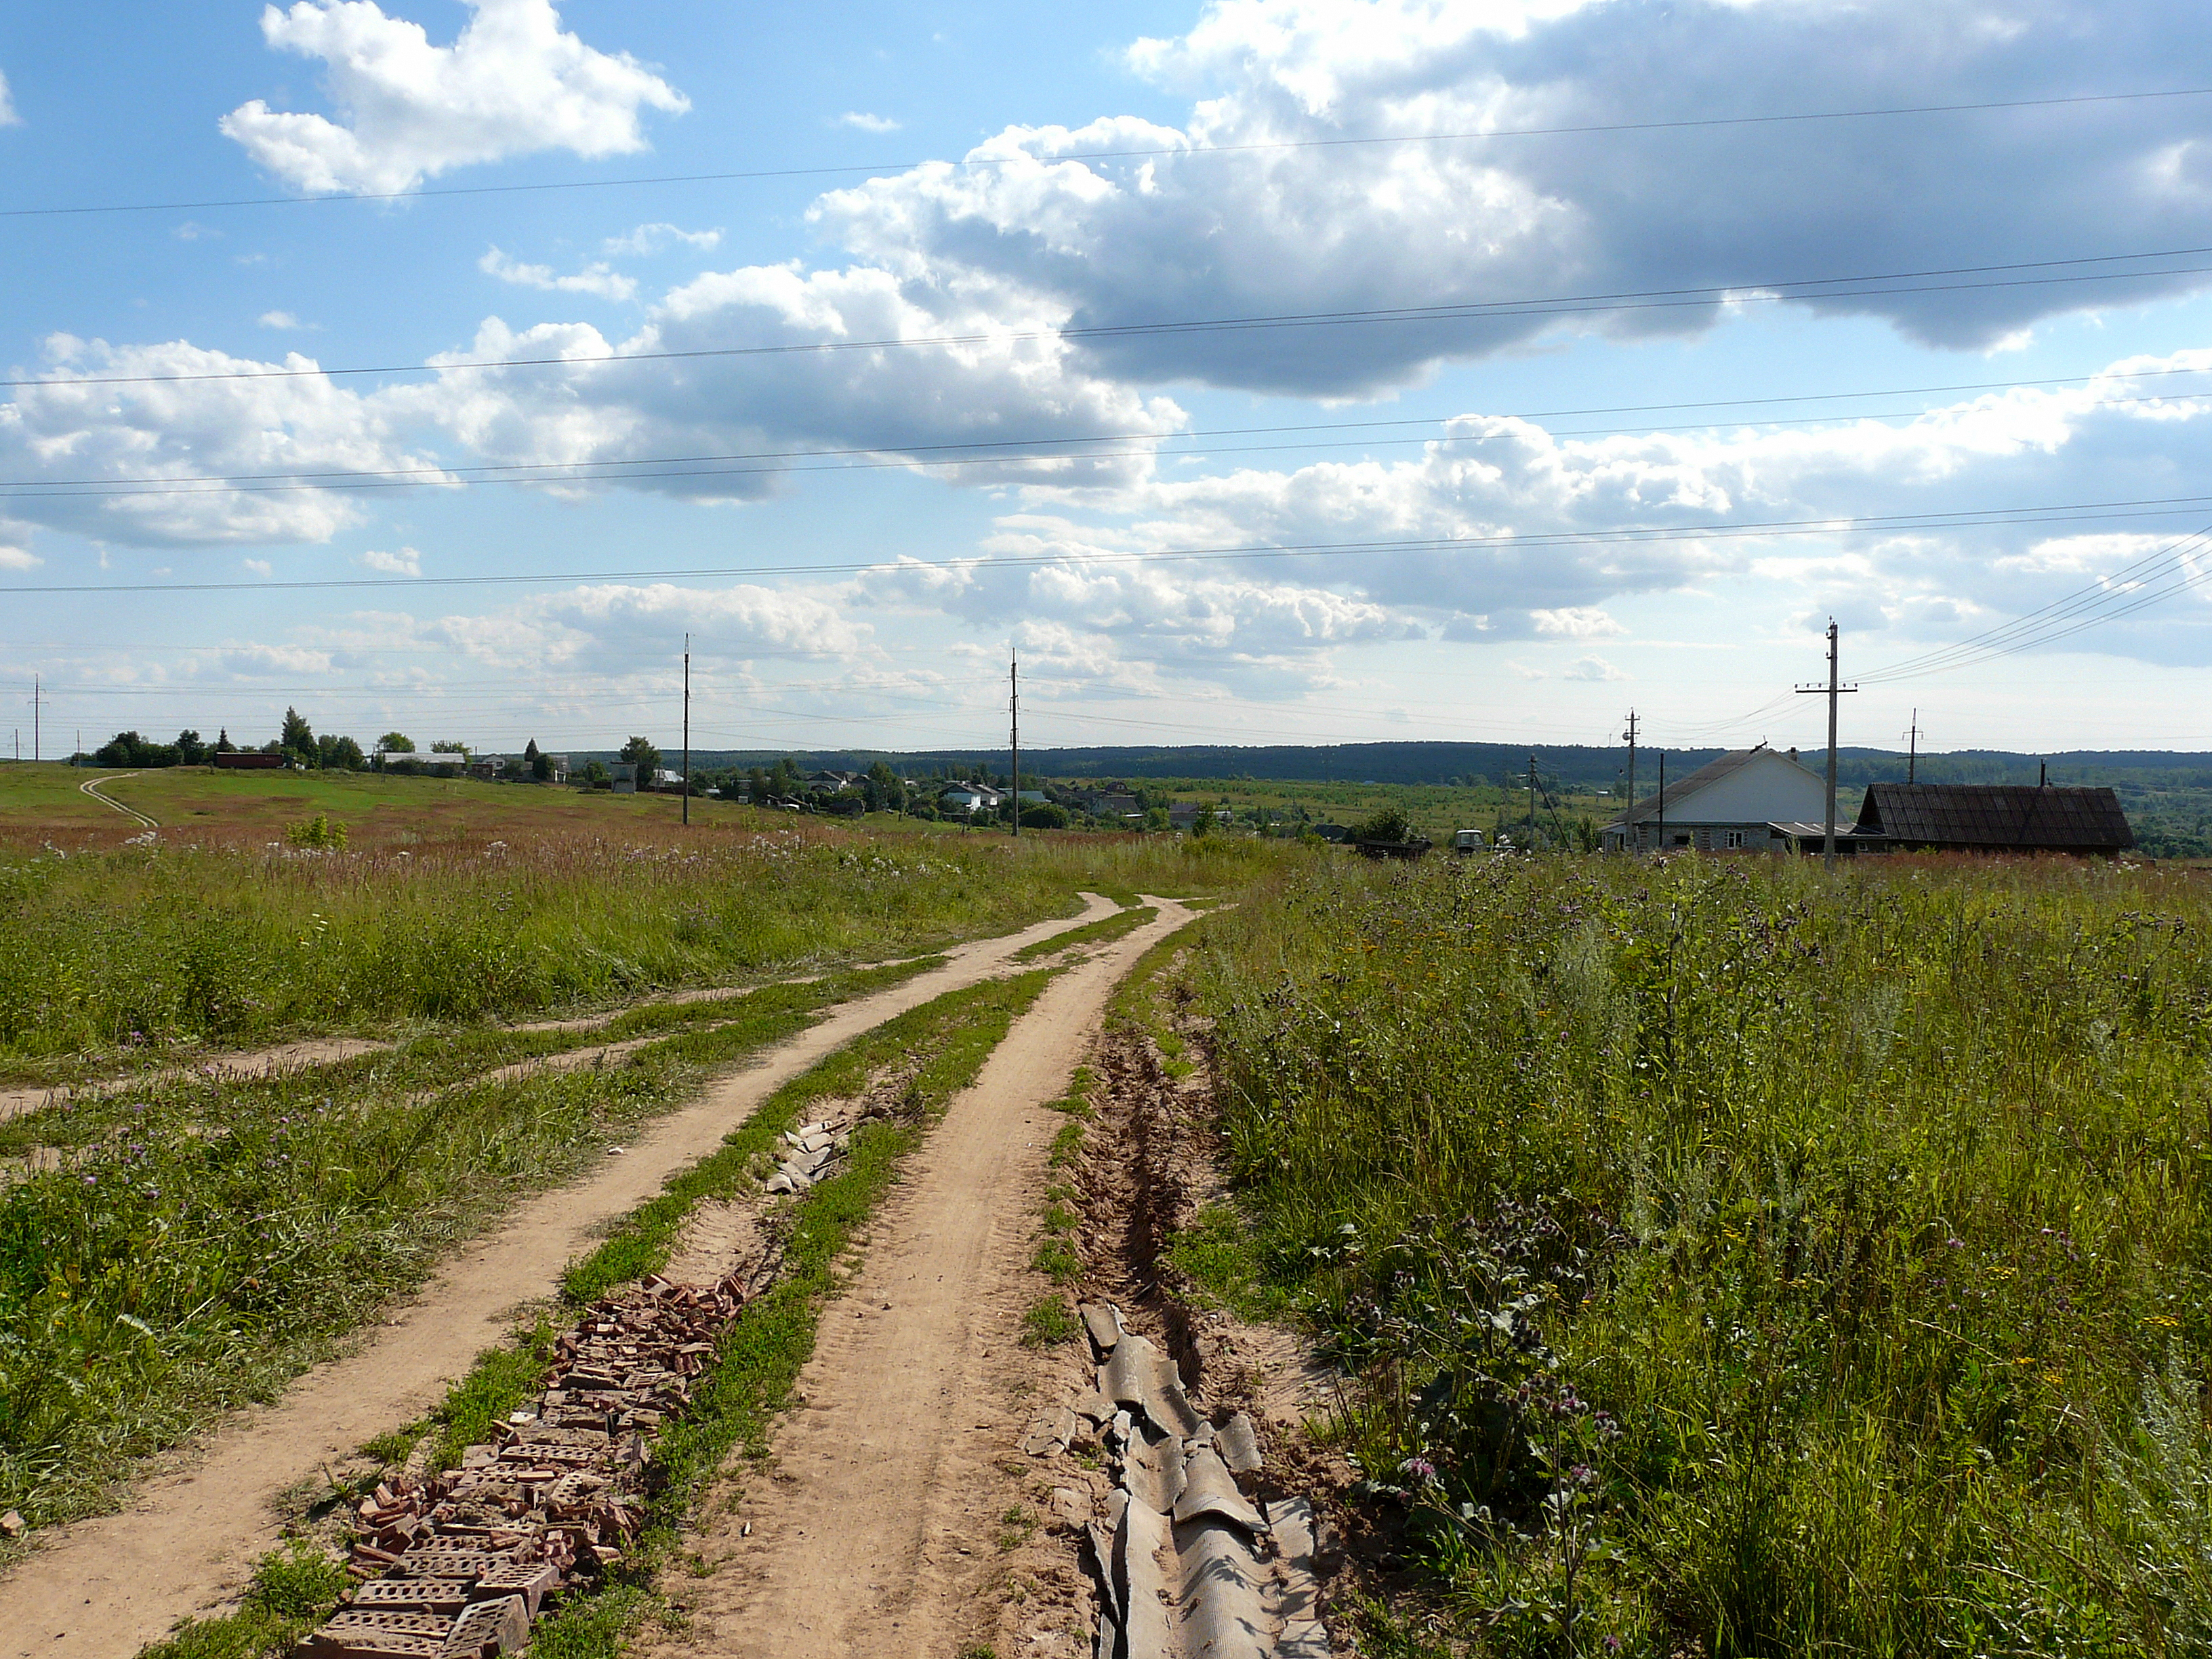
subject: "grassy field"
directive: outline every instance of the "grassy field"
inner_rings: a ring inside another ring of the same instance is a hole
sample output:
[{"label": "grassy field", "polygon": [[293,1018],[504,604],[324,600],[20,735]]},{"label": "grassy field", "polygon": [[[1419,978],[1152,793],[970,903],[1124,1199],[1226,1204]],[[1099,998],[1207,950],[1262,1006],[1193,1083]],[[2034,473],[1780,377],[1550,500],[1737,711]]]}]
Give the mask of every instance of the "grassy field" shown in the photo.
[{"label": "grassy field", "polygon": [[1246,1294],[1298,1305],[1358,1370],[1362,1384],[1337,1429],[1429,1586],[1371,1617],[1369,1651],[1395,1654],[2201,1654],[2212,1650],[2212,1439],[2206,1421],[2212,1243],[2212,893],[2196,878],[2066,863],[1984,865],[1901,859],[1832,881],[1802,863],[1483,860],[1384,872],[1336,866],[1288,873],[1209,922],[1194,975],[1215,1034],[1238,1203],[1200,1240]]},{"label": "grassy field", "polygon": [[[45,828],[17,837],[36,849],[0,855],[0,903],[10,947],[0,956],[0,1076],[35,1082],[310,1032],[386,1032],[414,1023],[477,1022],[583,1006],[662,988],[731,982],[919,951],[1073,910],[1079,887],[1132,899],[1138,886],[1177,893],[1218,885],[1268,856],[1255,842],[1182,845],[1170,838],[899,833],[696,802],[690,827],[675,823],[676,801],[446,781],[307,774],[234,777],[179,769],[115,785],[164,824],[149,842],[120,816],[28,768],[0,774],[0,810]],[[53,813],[81,808],[112,819],[93,847],[72,852],[52,840]],[[352,828],[343,848],[294,846],[282,832],[311,810]],[[177,804],[198,799],[222,805],[202,830],[171,830]]]}]

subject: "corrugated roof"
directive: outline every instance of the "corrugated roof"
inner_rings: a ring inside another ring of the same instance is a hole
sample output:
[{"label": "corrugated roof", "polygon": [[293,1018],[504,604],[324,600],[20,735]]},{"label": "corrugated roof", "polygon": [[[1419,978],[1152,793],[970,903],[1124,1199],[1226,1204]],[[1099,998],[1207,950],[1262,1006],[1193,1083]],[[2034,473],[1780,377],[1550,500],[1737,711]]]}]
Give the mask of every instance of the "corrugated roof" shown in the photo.
[{"label": "corrugated roof", "polygon": [[2133,834],[2112,788],[2103,787],[1874,783],[1869,786],[1861,808],[1857,829],[1885,836],[1893,845],[1998,849],[2116,852],[2135,845]]}]

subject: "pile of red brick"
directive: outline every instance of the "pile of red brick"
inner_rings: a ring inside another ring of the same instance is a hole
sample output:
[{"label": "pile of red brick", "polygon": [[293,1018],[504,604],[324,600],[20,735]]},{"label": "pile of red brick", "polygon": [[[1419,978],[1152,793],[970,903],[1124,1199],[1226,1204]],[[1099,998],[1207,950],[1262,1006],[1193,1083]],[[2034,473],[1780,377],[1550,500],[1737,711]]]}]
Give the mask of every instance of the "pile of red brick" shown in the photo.
[{"label": "pile of red brick", "polygon": [[722,1333],[757,1286],[744,1272],[707,1286],[677,1285],[655,1277],[594,1305],[559,1343],[546,1389],[498,1426],[495,1442],[465,1448],[459,1468],[386,1482],[361,1504],[349,1571],[357,1581],[344,1606],[295,1650],[300,1656],[404,1656],[410,1659],[484,1659],[520,1650],[548,1595],[617,1563],[638,1530],[649,1449],[663,1423],[688,1407],[690,1387]]}]

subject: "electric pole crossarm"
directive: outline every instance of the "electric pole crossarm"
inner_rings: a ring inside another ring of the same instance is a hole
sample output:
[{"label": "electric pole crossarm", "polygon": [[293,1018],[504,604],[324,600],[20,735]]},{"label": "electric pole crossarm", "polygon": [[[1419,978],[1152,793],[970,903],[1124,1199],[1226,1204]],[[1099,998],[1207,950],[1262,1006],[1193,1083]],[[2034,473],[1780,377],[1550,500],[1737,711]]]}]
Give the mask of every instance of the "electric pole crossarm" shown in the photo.
[{"label": "electric pole crossarm", "polygon": [[1795,689],[1800,694],[1824,694],[1828,697],[1827,746],[1823,861],[1825,869],[1833,870],[1837,848],[1836,802],[1838,775],[1838,706],[1840,695],[1856,692],[1859,687],[1841,685],[1838,676],[1838,629],[1832,617],[1827,629],[1829,677],[1826,685],[1800,685]]}]

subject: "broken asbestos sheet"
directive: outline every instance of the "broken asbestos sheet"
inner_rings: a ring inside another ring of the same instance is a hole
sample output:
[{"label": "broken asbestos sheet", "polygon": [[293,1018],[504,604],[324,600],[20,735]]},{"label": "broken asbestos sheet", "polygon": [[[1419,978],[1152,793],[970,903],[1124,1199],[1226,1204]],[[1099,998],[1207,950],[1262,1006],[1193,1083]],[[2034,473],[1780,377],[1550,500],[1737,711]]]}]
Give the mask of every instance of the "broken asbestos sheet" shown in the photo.
[{"label": "broken asbestos sheet", "polygon": [[464,1449],[458,1468],[382,1484],[359,1507],[349,1574],[356,1582],[344,1606],[293,1650],[299,1659],[484,1659],[520,1652],[547,1599],[616,1564],[639,1529],[647,1457],[664,1424],[686,1410],[692,1381],[739,1310],[774,1277],[773,1266],[757,1266],[706,1285],[676,1285],[655,1276],[593,1305],[558,1342],[548,1388],[496,1427],[491,1441]]},{"label": "broken asbestos sheet", "polygon": [[1097,1362],[1097,1391],[1040,1418],[1021,1444],[1033,1456],[1064,1451],[1081,1417],[1095,1424],[1112,1460],[1117,1486],[1103,1516],[1091,1517],[1085,1531],[1101,1608],[1093,1659],[1328,1659],[1331,1644],[1319,1620],[1316,1522],[1305,1498],[1256,1500],[1261,1455],[1255,1425],[1240,1412],[1212,1423],[1194,1406],[1173,1361],[1147,1338],[1127,1330],[1111,1304],[1085,1304],[1079,1310]]}]

